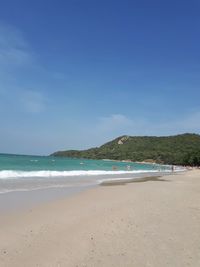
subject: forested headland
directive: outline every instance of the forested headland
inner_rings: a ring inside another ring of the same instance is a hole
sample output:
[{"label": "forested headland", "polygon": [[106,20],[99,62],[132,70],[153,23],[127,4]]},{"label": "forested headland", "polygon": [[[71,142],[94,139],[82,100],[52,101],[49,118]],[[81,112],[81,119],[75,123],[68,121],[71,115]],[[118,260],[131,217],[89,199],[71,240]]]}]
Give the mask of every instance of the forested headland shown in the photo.
[{"label": "forested headland", "polygon": [[59,151],[52,154],[52,156],[69,157],[79,158],[96,159],[106,159],[121,160],[140,161],[153,162],[165,164],[183,165],[196,166],[200,166],[200,135],[187,133],[173,136],[163,136],[159,137],[155,136],[121,136],[111,141],[106,143],[99,147],[92,148],[85,150],[71,150]]}]

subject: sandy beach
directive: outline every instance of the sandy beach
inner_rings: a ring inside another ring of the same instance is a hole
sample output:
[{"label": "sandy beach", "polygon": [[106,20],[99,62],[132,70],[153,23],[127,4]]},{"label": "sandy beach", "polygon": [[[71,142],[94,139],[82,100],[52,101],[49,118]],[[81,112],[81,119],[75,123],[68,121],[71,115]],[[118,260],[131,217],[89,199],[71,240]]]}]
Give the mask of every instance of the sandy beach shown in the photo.
[{"label": "sandy beach", "polygon": [[57,266],[90,267],[102,266],[107,267],[115,266],[146,267],[150,266],[155,267],[182,267],[186,266],[199,267],[200,263],[200,170],[195,170],[158,178],[144,179],[140,182],[111,184],[107,186],[99,186],[80,193],[67,198],[62,197],[61,199],[40,205],[25,211],[15,212],[5,215],[0,215],[0,267],[7,267],[53,267]]}]

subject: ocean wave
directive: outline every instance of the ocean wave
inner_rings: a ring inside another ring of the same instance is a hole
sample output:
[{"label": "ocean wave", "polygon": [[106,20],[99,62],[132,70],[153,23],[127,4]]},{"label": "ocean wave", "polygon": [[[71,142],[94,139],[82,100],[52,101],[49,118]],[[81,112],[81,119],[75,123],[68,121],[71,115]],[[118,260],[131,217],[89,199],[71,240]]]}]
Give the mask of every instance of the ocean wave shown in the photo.
[{"label": "ocean wave", "polygon": [[[158,170],[144,170],[124,171],[115,171],[95,170],[82,170],[62,171],[52,171],[48,170],[34,171],[29,171],[5,170],[1,170],[0,173],[0,179],[4,179],[25,178],[32,178],[36,177],[41,178],[60,177],[79,176],[84,176],[107,175],[126,174],[130,174],[149,173],[158,172]],[[166,170],[162,170],[161,172],[166,172]]]}]

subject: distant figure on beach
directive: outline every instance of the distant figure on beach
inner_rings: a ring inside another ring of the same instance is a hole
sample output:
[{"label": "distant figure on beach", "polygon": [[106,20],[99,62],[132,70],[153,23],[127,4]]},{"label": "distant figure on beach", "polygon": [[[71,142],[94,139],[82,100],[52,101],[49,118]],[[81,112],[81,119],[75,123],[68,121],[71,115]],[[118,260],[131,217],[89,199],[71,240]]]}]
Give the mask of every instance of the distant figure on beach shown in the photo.
[{"label": "distant figure on beach", "polygon": [[174,166],[172,164],[171,168],[171,171],[174,172]]},{"label": "distant figure on beach", "polygon": [[129,165],[127,165],[126,168],[129,172],[131,170],[131,166]]},{"label": "distant figure on beach", "polygon": [[113,170],[117,170],[117,166],[114,166],[113,164],[112,169]]}]

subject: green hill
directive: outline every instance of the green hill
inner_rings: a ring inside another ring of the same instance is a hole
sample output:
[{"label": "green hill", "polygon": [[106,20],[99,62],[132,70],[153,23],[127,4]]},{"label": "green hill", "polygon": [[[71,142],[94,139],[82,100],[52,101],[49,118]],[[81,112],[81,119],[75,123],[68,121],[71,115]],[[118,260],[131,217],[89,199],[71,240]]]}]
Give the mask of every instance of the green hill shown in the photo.
[{"label": "green hill", "polygon": [[73,157],[77,158],[100,159],[128,160],[135,161],[151,161],[159,163],[169,164],[192,165],[200,165],[200,135],[196,134],[183,134],[179,135],[161,137],[151,136],[122,136],[115,139],[99,147],[79,151],[77,150],[59,151],[52,154],[52,156]]}]

